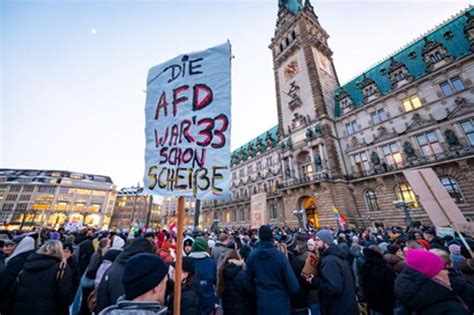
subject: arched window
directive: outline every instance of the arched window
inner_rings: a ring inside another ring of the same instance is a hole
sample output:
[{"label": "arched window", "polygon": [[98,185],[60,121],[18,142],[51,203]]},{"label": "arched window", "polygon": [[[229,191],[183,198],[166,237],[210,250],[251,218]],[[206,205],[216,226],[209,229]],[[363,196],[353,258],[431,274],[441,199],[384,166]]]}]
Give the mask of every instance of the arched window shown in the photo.
[{"label": "arched window", "polygon": [[414,208],[418,208],[419,207],[417,202],[416,197],[410,185],[406,183],[401,183],[403,184],[398,185],[396,189],[396,191],[397,199],[402,200],[406,202],[414,202],[413,206]]},{"label": "arched window", "polygon": [[364,192],[364,196],[367,207],[369,211],[379,211],[380,209],[380,208],[377,201],[377,196],[374,190],[373,189],[369,189]]},{"label": "arched window", "polygon": [[442,177],[441,180],[442,185],[444,186],[450,195],[455,201],[457,203],[463,203],[464,199],[459,185],[457,181],[453,178],[449,177]]}]

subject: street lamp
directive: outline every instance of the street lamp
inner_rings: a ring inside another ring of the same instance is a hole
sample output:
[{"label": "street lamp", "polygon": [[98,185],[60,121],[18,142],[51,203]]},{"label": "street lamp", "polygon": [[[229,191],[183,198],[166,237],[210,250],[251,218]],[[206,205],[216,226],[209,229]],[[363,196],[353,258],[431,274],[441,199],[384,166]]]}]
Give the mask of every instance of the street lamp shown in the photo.
[{"label": "street lamp", "polygon": [[407,202],[403,200],[395,200],[394,202],[393,200],[393,205],[397,208],[401,209],[403,212],[405,216],[405,219],[407,227],[411,226],[412,222],[412,220],[410,214],[410,208],[413,207],[413,206],[415,202],[413,201],[409,201]]},{"label": "street lamp", "polygon": [[295,210],[293,211],[293,215],[295,215],[297,217],[300,228],[304,228],[303,215],[304,217],[305,211],[306,210],[302,209],[300,210]]}]

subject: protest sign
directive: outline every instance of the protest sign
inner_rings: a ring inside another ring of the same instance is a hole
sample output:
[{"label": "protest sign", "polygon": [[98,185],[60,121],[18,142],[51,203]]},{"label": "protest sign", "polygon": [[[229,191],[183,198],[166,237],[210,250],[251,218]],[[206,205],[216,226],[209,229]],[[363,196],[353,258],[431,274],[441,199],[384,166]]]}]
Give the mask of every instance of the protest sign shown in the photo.
[{"label": "protest sign", "polygon": [[305,261],[305,263],[301,273],[302,276],[308,277],[312,275],[316,275],[319,261],[319,256],[312,252],[308,252],[308,255]]},{"label": "protest sign", "polygon": [[146,115],[146,139],[144,183],[147,193],[171,196],[180,196],[204,199],[217,199],[227,197],[229,193],[230,169],[230,158],[231,98],[230,43],[226,43],[203,51],[179,56],[150,69],[147,80]]},{"label": "protest sign", "polygon": [[264,193],[260,193],[252,195],[251,198],[251,227],[254,228],[258,228],[262,225],[267,223],[268,222],[267,217],[267,196],[265,192]]}]

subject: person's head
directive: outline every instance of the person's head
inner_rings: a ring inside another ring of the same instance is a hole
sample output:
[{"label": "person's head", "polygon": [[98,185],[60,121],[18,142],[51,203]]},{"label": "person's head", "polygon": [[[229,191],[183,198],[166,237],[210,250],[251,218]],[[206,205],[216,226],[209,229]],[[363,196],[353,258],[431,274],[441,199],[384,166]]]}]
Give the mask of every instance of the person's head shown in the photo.
[{"label": "person's head", "polygon": [[405,252],[411,249],[424,249],[424,248],[418,241],[414,240],[410,240],[406,242],[406,247],[404,249]]},{"label": "person's head", "polygon": [[423,233],[423,235],[424,239],[428,241],[429,242],[434,239],[434,238],[436,234],[435,230],[430,228],[426,229]]},{"label": "person's head", "polygon": [[10,240],[6,240],[4,241],[3,250],[4,254],[7,256],[11,255],[16,245],[16,243]]},{"label": "person's head", "polygon": [[272,241],[273,239],[273,232],[270,225],[262,225],[259,229],[258,235],[259,233],[259,239],[262,241]]},{"label": "person's head", "polygon": [[445,269],[450,268],[451,266],[451,258],[449,253],[441,249],[435,248],[433,249],[430,250],[430,251],[438,256],[444,261],[445,265]]},{"label": "person's head", "polygon": [[225,233],[221,233],[219,236],[219,242],[223,244],[227,244],[229,239],[229,235]]},{"label": "person's head", "polygon": [[207,241],[204,237],[200,236],[194,240],[191,250],[193,252],[208,252],[208,245]]},{"label": "person's head", "polygon": [[309,251],[315,251],[316,247],[316,243],[314,239],[309,239],[307,242],[307,247]]},{"label": "person's head", "polygon": [[99,241],[98,252],[101,256],[104,256],[106,254],[110,247],[111,243],[109,238],[104,238]]},{"label": "person's head", "polygon": [[188,237],[184,239],[183,244],[183,250],[186,255],[189,255],[191,252],[192,247],[193,243],[193,239],[190,237]]},{"label": "person's head", "polygon": [[[195,270],[194,259],[190,257],[182,257],[182,283],[186,283],[190,277],[191,278],[194,274],[195,276]],[[176,268],[176,263],[174,262],[170,264],[175,268]],[[175,280],[175,273],[173,273],[173,280]]]},{"label": "person's head", "polygon": [[63,246],[61,242],[57,240],[49,240],[43,245],[38,249],[37,253],[40,254],[49,256],[57,258],[59,260],[63,260]]},{"label": "person's head", "polygon": [[414,236],[415,240],[419,240],[423,238],[421,233],[417,231],[415,233],[414,231]]},{"label": "person's head", "polygon": [[332,232],[329,230],[323,229],[316,233],[315,242],[316,240],[316,245],[317,249],[323,251],[329,247],[329,246],[334,244],[334,240]]},{"label": "person's head", "polygon": [[126,300],[158,302],[164,305],[168,268],[161,258],[154,254],[146,253],[142,253],[134,256],[128,260],[125,266],[122,278],[122,282],[124,289]]},{"label": "person's head", "polygon": [[65,260],[69,259],[70,256],[71,258],[73,251],[73,245],[70,243],[63,243],[63,256]]},{"label": "person's head", "polygon": [[425,250],[419,249],[408,250],[406,257],[406,267],[412,269],[437,282],[440,282],[445,285],[450,286],[448,272],[445,268],[445,262],[437,255],[431,252]]}]

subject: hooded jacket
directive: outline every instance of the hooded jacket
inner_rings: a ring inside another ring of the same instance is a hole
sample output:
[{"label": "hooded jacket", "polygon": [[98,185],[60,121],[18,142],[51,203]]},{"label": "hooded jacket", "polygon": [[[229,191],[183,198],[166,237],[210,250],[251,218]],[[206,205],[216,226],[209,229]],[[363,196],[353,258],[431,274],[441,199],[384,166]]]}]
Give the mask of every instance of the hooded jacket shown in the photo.
[{"label": "hooded jacket", "polygon": [[33,253],[28,259],[13,288],[13,296],[11,308],[11,314],[25,315],[30,314],[68,314],[68,307],[73,298],[73,286],[72,279],[69,267],[65,264],[63,273],[58,273],[61,261],[56,257],[35,253]]},{"label": "hooded jacket", "polygon": [[322,315],[338,314],[351,315],[359,315],[359,310],[357,305],[352,275],[348,264],[345,260],[345,254],[337,245],[330,245],[321,255],[321,259],[319,267],[319,276],[313,278],[312,284],[314,289],[319,289],[320,296],[321,312]]},{"label": "hooded jacket", "polygon": [[466,315],[470,314],[468,309],[454,292],[450,289],[440,284],[411,268],[407,268],[395,279],[395,294],[397,299],[408,311],[415,312],[419,315]]},{"label": "hooded jacket", "polygon": [[299,285],[294,273],[287,259],[282,252],[278,251],[274,245],[268,241],[259,241],[250,255],[247,262],[247,269],[245,275],[245,286],[248,291],[255,291],[257,296],[257,314],[290,314],[291,310],[290,299],[290,295],[296,294],[299,289]]},{"label": "hooded jacket", "polygon": [[127,247],[123,250],[104,274],[98,288],[97,307],[97,312],[99,312],[107,307],[116,303],[118,298],[124,294],[124,290],[122,282],[122,277],[126,262],[132,257],[140,253],[153,253],[153,248],[152,244],[148,239],[142,238],[137,238]]},{"label": "hooded jacket", "polygon": [[244,285],[245,273],[243,269],[243,266],[232,262],[225,263],[223,274],[223,279],[225,287],[222,299],[222,303],[224,314],[229,315],[254,314],[252,299],[249,293],[245,290]]}]

